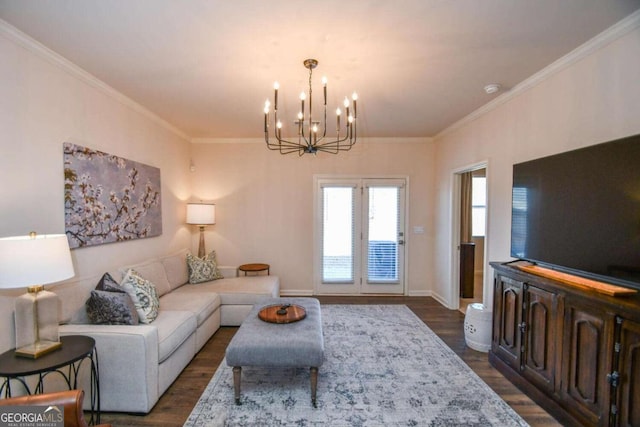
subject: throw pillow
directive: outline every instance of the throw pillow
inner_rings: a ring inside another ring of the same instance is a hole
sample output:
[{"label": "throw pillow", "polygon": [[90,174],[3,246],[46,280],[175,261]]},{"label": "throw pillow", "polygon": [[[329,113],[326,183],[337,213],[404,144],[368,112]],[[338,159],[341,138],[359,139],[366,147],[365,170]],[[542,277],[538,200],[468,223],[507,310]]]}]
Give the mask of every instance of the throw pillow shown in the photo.
[{"label": "throw pillow", "polygon": [[117,292],[121,293],[125,292],[112,276],[108,273],[105,273],[100,280],[97,285],[95,289],[98,290],[110,292]]},{"label": "throw pillow", "polygon": [[222,274],[218,271],[215,251],[213,251],[203,258],[196,257],[190,253],[187,254],[187,261],[189,273],[189,283],[194,284],[215,280],[223,278]]},{"label": "throw pillow", "polygon": [[137,325],[139,322],[138,314],[132,301],[128,294],[124,292],[113,292],[98,290],[93,290],[90,297],[86,303],[86,309],[89,320],[94,324],[108,324],[131,325]]},{"label": "throw pillow", "polygon": [[138,315],[134,305],[130,297],[116,282],[109,273],[105,273],[96,286],[96,290],[92,291],[90,297],[85,304],[87,316],[90,322],[94,324],[114,324],[135,325],[139,323]]},{"label": "throw pillow", "polygon": [[138,314],[140,323],[150,323],[157,318],[159,310],[159,298],[155,286],[148,280],[142,277],[130,268],[127,272],[120,286],[127,292],[134,304]]}]

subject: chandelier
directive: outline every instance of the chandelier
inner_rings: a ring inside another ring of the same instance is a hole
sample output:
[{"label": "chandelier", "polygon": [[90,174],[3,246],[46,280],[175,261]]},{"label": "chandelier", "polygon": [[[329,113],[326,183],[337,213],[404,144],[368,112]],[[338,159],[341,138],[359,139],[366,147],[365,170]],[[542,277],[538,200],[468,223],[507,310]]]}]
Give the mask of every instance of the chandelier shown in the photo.
[{"label": "chandelier", "polygon": [[[275,124],[274,139],[269,136],[271,124],[270,119],[270,112],[271,104],[269,100],[265,101],[264,114],[264,122],[265,142],[269,149],[278,151],[282,154],[298,153],[299,156],[309,153],[315,154],[320,151],[334,154],[351,149],[357,140],[356,124],[357,112],[357,94],[353,92],[352,99],[353,108],[351,110],[349,98],[345,97],[343,104],[345,109],[344,114],[345,119],[341,120],[342,112],[340,108],[336,108],[335,134],[327,137],[327,77],[322,77],[323,91],[323,115],[322,127],[320,121],[314,119],[312,115],[313,102],[312,85],[312,74],[319,62],[314,59],[307,59],[302,63],[309,71],[309,85],[308,94],[303,91],[300,95],[301,108],[294,123],[297,135],[293,137],[283,138],[282,134],[283,124],[278,115],[278,98],[279,82],[274,83],[273,124]],[[308,111],[305,111],[305,102],[308,98]]]}]

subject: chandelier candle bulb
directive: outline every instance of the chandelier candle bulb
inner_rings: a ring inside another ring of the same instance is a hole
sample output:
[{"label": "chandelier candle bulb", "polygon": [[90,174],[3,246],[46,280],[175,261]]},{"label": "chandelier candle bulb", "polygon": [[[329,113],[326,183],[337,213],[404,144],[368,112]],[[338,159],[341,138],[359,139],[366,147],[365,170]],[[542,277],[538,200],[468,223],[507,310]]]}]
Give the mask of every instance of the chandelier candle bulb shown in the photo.
[{"label": "chandelier candle bulb", "polygon": [[352,95],[353,105],[353,117],[356,118],[357,116],[357,101],[358,97],[357,93],[354,92]]},{"label": "chandelier candle bulb", "polygon": [[276,81],[273,86],[274,88],[274,109],[277,110],[278,100],[278,95],[279,83]]},{"label": "chandelier candle bulb", "polygon": [[324,104],[326,107],[327,101],[327,79],[326,77],[322,77],[323,88],[324,98]]}]

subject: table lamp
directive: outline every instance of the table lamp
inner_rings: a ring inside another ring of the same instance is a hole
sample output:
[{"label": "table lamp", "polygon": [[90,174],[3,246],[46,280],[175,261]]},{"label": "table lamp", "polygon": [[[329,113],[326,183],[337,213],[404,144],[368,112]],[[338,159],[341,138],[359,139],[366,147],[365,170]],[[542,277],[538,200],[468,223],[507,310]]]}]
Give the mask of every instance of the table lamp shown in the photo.
[{"label": "table lamp", "polygon": [[16,356],[35,358],[61,347],[58,330],[58,298],[54,293],[44,290],[44,285],[61,281],[73,277],[74,271],[67,236],[63,234],[41,235],[32,232],[27,236],[0,238],[0,289],[27,287],[27,293],[16,298],[15,303]]},{"label": "table lamp", "polygon": [[215,224],[215,204],[193,203],[187,203],[187,218],[186,220],[187,224],[198,225],[200,232],[200,236],[198,254],[198,258],[204,258],[205,252],[204,230],[205,226]]}]

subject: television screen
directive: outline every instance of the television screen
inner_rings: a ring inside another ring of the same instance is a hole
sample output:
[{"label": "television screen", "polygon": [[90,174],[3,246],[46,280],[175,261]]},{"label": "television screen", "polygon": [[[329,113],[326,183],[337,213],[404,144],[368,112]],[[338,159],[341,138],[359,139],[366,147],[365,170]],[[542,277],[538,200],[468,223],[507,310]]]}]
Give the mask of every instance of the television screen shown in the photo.
[{"label": "television screen", "polygon": [[511,250],[511,256],[563,271],[603,281],[640,289],[640,135],[626,138],[513,165]]}]

